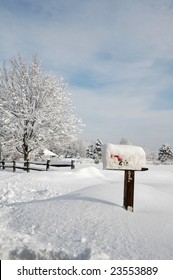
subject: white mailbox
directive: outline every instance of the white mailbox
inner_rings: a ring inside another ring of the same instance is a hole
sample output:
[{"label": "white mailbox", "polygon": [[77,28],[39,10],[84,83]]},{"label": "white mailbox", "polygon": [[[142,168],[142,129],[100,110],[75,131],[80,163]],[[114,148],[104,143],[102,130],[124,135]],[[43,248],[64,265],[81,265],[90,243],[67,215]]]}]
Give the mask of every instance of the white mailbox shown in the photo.
[{"label": "white mailbox", "polygon": [[104,144],[102,148],[102,152],[103,166],[104,169],[117,170],[117,169],[122,170],[132,170],[137,171],[142,170],[146,168],[146,156],[145,151],[141,147],[130,145],[122,145],[108,144]]}]

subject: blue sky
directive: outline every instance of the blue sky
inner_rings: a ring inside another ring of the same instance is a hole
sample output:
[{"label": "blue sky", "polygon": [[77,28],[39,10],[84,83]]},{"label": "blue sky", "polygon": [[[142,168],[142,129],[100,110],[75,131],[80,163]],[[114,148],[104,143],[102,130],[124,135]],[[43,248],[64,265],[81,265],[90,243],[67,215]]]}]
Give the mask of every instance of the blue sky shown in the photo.
[{"label": "blue sky", "polygon": [[173,145],[173,10],[173,0],[59,0],[0,0],[0,63],[20,53],[30,60],[34,54],[38,54],[42,61],[44,70],[64,77],[65,82],[69,84],[68,90],[72,95],[73,104],[76,108],[76,113],[86,125],[82,137],[87,140],[94,140],[98,138],[105,142],[118,143],[122,137],[129,139],[133,144],[150,148],[159,148],[164,142]]}]

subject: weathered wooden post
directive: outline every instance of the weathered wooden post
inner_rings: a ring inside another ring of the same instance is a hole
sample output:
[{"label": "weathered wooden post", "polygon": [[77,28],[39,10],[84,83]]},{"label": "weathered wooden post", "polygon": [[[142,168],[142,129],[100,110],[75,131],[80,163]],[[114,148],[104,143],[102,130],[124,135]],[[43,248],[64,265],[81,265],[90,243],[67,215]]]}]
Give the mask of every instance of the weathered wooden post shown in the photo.
[{"label": "weathered wooden post", "polygon": [[5,159],[3,159],[2,162],[2,167],[4,171],[5,168]]},{"label": "weathered wooden post", "polygon": [[29,167],[30,169],[30,164],[28,159],[27,158],[26,165],[26,171],[29,172],[30,172],[30,170]]},{"label": "weathered wooden post", "polygon": [[107,144],[103,145],[102,155],[103,161],[103,168],[109,170],[120,170],[124,171],[124,188],[123,205],[125,209],[133,212],[134,210],[134,187],[135,175],[135,171],[145,171],[149,169],[147,168],[146,167],[146,156],[144,151],[143,148],[135,146],[129,145],[122,145]]},{"label": "weathered wooden post", "polygon": [[11,161],[13,162],[13,172],[17,171],[16,170],[16,164],[15,160]]},{"label": "weathered wooden post", "polygon": [[135,171],[133,170],[125,170],[124,173],[124,200],[123,205],[125,208],[125,209],[133,212],[134,204],[134,185]]},{"label": "weathered wooden post", "polygon": [[75,160],[71,160],[71,169],[75,169]]},{"label": "weathered wooden post", "polygon": [[48,171],[50,167],[50,160],[47,160],[46,167],[46,171]]}]

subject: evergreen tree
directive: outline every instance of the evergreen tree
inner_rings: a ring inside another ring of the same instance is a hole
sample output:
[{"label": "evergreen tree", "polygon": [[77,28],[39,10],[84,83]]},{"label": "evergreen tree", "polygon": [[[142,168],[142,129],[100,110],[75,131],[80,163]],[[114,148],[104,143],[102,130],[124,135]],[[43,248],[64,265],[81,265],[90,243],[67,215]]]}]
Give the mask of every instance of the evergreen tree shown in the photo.
[{"label": "evergreen tree", "polygon": [[92,143],[91,145],[89,145],[86,151],[86,156],[87,158],[91,158],[94,159],[94,147]]},{"label": "evergreen tree", "polygon": [[89,145],[87,151],[86,150],[86,155],[89,159],[90,158],[94,159],[95,163],[99,163],[100,160],[102,156],[102,147],[103,143],[98,139],[94,144]]},{"label": "evergreen tree", "polygon": [[165,144],[163,144],[161,148],[159,150],[158,156],[158,160],[162,163],[167,163],[165,162],[171,159],[173,159],[173,152],[170,146],[171,145]]},{"label": "evergreen tree", "polygon": [[102,146],[103,144],[98,138],[95,144],[94,153],[95,157],[94,155],[95,162],[98,162],[99,164],[99,162],[102,157]]}]

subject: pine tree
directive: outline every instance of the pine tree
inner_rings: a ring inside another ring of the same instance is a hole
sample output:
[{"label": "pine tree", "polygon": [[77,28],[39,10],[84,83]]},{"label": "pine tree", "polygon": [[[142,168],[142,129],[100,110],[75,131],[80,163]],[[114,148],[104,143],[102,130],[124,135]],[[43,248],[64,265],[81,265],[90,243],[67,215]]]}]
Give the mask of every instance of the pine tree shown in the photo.
[{"label": "pine tree", "polygon": [[66,85],[64,83],[62,78],[57,79],[51,75],[45,75],[41,69],[41,62],[36,55],[30,63],[19,55],[10,60],[10,65],[8,68],[5,63],[0,69],[0,116],[2,116],[0,123],[0,141],[2,145],[3,152],[7,154],[17,151],[23,154],[25,161],[29,156],[30,152],[42,146],[50,145],[50,143],[56,143],[57,146],[64,147],[68,145],[77,138],[77,134],[81,131],[82,122],[74,116],[74,109],[71,104],[70,95],[65,92]]},{"label": "pine tree", "polygon": [[102,145],[103,145],[101,141],[99,139],[93,144],[89,145],[87,150],[86,155],[89,159],[90,158],[94,159],[95,163],[99,163],[99,162],[102,157]]},{"label": "pine tree", "polygon": [[89,158],[95,159],[94,158],[94,147],[91,143],[91,145],[89,145],[86,151],[86,157]]},{"label": "pine tree", "polygon": [[162,163],[166,163],[166,161],[170,160],[168,159],[173,159],[173,152],[170,146],[171,145],[165,144],[163,144],[161,148],[159,150],[158,156],[158,160]]},{"label": "pine tree", "polygon": [[95,157],[94,155],[95,161],[95,163],[99,163],[99,162],[102,157],[102,146],[103,144],[98,138],[95,144],[94,153]]}]

